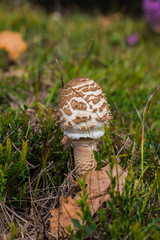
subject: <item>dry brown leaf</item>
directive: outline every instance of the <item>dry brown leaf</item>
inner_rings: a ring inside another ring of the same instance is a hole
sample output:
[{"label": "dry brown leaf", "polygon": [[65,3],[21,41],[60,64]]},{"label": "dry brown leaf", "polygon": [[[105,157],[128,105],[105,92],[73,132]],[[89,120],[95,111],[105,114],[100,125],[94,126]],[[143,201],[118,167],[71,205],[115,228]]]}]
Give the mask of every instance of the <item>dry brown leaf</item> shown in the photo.
[{"label": "dry brown leaf", "polygon": [[73,225],[71,221],[72,218],[75,218],[80,220],[76,213],[76,212],[80,212],[80,208],[77,202],[69,196],[67,197],[62,197],[61,200],[61,207],[59,208],[54,209],[51,211],[52,217],[50,220],[51,233],[56,236],[58,236],[58,231],[61,232],[63,232],[64,228],[70,224],[73,228]]},{"label": "dry brown leaf", "polygon": [[10,58],[15,61],[16,60],[19,58],[21,52],[22,52],[27,49],[27,44],[22,38],[22,37],[21,33],[9,31],[4,31],[0,33],[0,49],[5,49],[8,53]]},{"label": "dry brown leaf", "polygon": [[[87,174],[86,181],[87,186],[86,188],[88,195],[89,193],[88,203],[90,206],[91,213],[93,216],[102,204],[104,202],[109,198],[109,191],[108,191],[111,184],[110,178],[106,172],[107,170],[110,174],[110,166],[109,164],[103,168],[102,169],[101,171],[92,171],[92,172]],[[125,182],[125,177],[127,176],[127,172],[123,171],[119,164],[118,166],[117,164],[117,170],[115,165],[112,171],[112,175],[113,177],[118,176],[118,183],[117,187],[121,193]],[[77,198],[77,194],[75,198],[76,200]]]},{"label": "dry brown leaf", "polygon": [[[103,168],[99,172],[98,170],[88,173],[86,177],[86,183],[87,185],[86,189],[89,196],[87,203],[90,207],[92,217],[102,204],[104,202],[109,198],[108,190],[111,184],[110,178],[106,172],[107,170],[110,174],[110,166],[109,164]],[[80,199],[79,192],[73,199],[69,196],[70,197],[62,197],[61,200],[61,206],[60,208],[54,209],[51,211],[52,217],[50,220],[51,233],[56,236],[58,235],[58,231],[61,232],[66,231],[65,227],[69,225],[70,223],[73,228],[73,225],[71,221],[72,218],[75,218],[81,221],[79,217],[77,216],[76,212],[81,212],[79,206],[75,200]],[[118,183],[117,187],[121,193],[125,182],[125,179],[127,175],[127,172],[123,171],[119,164],[118,166],[117,164],[117,169],[115,165],[112,171],[112,175],[113,177],[118,176]],[[82,194],[82,190],[80,193]]]}]

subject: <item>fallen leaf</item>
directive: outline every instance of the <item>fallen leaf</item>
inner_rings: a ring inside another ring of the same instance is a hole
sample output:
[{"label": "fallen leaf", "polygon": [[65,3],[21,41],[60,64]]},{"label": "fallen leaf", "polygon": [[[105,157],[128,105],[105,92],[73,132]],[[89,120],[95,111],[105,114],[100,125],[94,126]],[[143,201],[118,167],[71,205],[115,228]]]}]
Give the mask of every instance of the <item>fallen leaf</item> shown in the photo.
[{"label": "fallen leaf", "polygon": [[[111,181],[109,175],[105,172],[111,173],[110,165],[109,164],[103,168],[99,172],[99,170],[92,171],[87,174],[86,178],[86,182],[87,186],[86,189],[89,196],[87,202],[88,203],[90,207],[92,217],[93,216],[102,204],[108,199],[109,199],[109,188],[111,185]],[[72,218],[75,218],[81,221],[80,217],[75,213],[77,212],[81,212],[80,208],[76,201],[74,200],[79,199],[80,199],[79,193],[83,194],[81,190],[73,199],[70,196],[61,198],[61,207],[59,208],[53,209],[51,212],[52,218],[50,218],[50,223],[51,233],[56,236],[58,236],[58,231],[60,233],[59,234],[64,233],[68,230],[64,228],[70,224],[73,228],[74,227],[71,221]],[[118,166],[117,164],[117,169],[115,165],[112,171],[112,176],[114,177],[118,176],[117,187],[118,188],[121,193],[125,182],[125,178],[127,177],[127,172],[122,170],[122,169],[119,164]],[[62,237],[61,235],[58,237]]]},{"label": "fallen leaf", "polygon": [[[91,214],[94,215],[99,208],[109,197],[109,188],[111,184],[111,182],[110,178],[106,172],[106,171],[110,173],[110,166],[109,164],[103,168],[102,169],[101,171],[92,171],[92,172],[87,174],[86,181],[87,186],[86,188],[88,195],[89,193],[88,203],[90,206]],[[121,193],[125,182],[125,178],[127,177],[127,172],[123,171],[119,164],[118,166],[117,164],[117,170],[115,166],[114,167],[112,171],[112,176],[114,177],[118,175],[118,179],[117,188]],[[77,197],[74,198],[77,199]]]},{"label": "fallen leaf", "polygon": [[81,212],[78,203],[74,200],[76,199],[72,199],[71,196],[67,196],[69,197],[62,197],[61,200],[61,206],[60,208],[56,208],[51,211],[52,216],[53,216],[50,220],[51,233],[56,236],[58,236],[58,232],[61,233],[61,232],[65,232],[65,230],[64,228],[70,224],[73,228],[73,224],[71,221],[72,218],[81,219],[77,216],[76,212]]},{"label": "fallen leaf", "polygon": [[0,49],[5,49],[8,53],[10,58],[15,61],[16,60],[19,58],[21,52],[25,51],[27,47],[27,43],[22,39],[22,37],[21,33],[9,31],[2,31],[4,32],[0,32]]}]

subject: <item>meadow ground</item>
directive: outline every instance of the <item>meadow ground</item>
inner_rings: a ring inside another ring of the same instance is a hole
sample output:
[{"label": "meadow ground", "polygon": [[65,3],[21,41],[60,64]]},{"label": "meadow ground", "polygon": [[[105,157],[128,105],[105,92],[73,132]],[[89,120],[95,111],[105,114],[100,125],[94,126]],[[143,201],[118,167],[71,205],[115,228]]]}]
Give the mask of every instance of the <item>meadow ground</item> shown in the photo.
[{"label": "meadow ground", "polygon": [[[110,106],[113,117],[110,126],[101,142],[98,153],[95,153],[99,168],[104,165],[104,159],[108,159],[111,164],[118,161],[124,169],[129,167],[130,171],[122,196],[119,194],[115,186],[115,179],[112,179],[112,186],[110,194],[110,199],[92,219],[97,226],[95,232],[89,231],[87,239],[160,239],[160,172],[159,168],[160,140],[160,93],[159,89],[160,77],[159,59],[160,55],[160,35],[154,33],[148,25],[142,19],[138,19],[119,13],[103,16],[99,14],[89,15],[80,12],[66,13],[63,17],[58,13],[48,14],[39,9],[33,9],[27,5],[17,8],[13,8],[0,4],[0,31],[9,30],[21,32],[28,45],[27,49],[16,62],[11,61],[4,50],[0,50],[0,183],[0,239],[46,239],[49,235],[49,214],[51,209],[58,204],[61,195],[66,196],[76,191],[72,183],[65,179],[65,174],[72,173],[72,151],[69,145],[65,149],[61,142],[63,134],[55,123],[55,111],[61,86],[61,77],[65,83],[74,78],[82,76],[91,78],[98,82],[103,89]],[[139,34],[139,42],[134,46],[128,46],[125,38],[134,33]],[[79,233],[69,237],[75,239],[83,239],[82,229],[79,229]],[[86,218],[86,227],[92,222]]]}]

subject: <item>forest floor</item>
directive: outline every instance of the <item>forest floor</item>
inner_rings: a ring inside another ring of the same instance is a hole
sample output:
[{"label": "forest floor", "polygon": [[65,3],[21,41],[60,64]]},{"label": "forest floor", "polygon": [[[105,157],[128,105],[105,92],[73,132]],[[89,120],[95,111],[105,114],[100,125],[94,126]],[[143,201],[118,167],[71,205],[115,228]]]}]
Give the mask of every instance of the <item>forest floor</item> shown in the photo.
[{"label": "forest floor", "polygon": [[[100,143],[99,150],[95,155],[99,170],[104,164],[104,159],[108,159],[111,164],[117,161],[123,169],[130,169],[130,173],[122,194],[117,191],[113,178],[110,198],[94,216],[92,220],[96,226],[94,233],[88,233],[87,239],[160,239],[160,170],[159,166],[160,152],[160,69],[159,65],[160,51],[160,36],[152,31],[151,27],[140,18],[136,19],[121,13],[103,15],[97,14],[91,15],[79,12],[61,14],[57,12],[48,14],[40,9],[33,8],[28,5],[14,8],[0,4],[0,32],[7,30],[19,32],[27,44],[27,48],[14,62],[4,50],[0,49],[0,171],[0,239],[47,239],[51,237],[49,220],[51,209],[58,205],[61,196],[67,196],[77,191],[65,173],[74,179],[72,161],[73,157],[70,145],[64,147],[61,141],[64,135],[55,123],[55,112],[62,83],[62,78],[65,84],[70,80],[81,76],[93,79],[102,87],[110,107],[113,117],[109,128]],[[77,224],[77,232],[67,239],[83,239],[81,230]],[[137,44],[132,45],[126,41],[133,33],[138,36]]]}]

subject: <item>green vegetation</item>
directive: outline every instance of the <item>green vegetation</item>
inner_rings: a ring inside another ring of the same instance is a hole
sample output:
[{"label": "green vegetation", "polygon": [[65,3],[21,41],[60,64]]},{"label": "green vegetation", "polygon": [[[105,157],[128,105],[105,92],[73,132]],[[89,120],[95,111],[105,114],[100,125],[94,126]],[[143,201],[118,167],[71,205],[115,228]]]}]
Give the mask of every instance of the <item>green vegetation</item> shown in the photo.
[{"label": "green vegetation", "polygon": [[91,213],[88,203],[87,205],[88,193],[87,195],[85,180],[86,180],[86,176],[87,175],[83,176],[83,180],[80,180],[79,178],[78,182],[80,183],[83,193],[79,193],[80,199],[75,201],[79,204],[81,211],[81,213],[77,213],[77,217],[78,215],[82,221],[82,224],[78,219],[74,219],[73,217],[72,221],[76,230],[76,234],[74,234],[74,229],[73,229],[70,224],[68,227],[67,226],[69,233],[68,235],[71,240],[77,239],[82,240],[86,237],[90,235],[95,231],[97,227],[95,223],[93,221],[91,217]]},{"label": "green vegetation", "polygon": [[[20,59],[15,63],[10,61],[4,50],[0,50],[0,183],[0,235],[8,231],[7,239],[21,239],[20,227],[24,230],[24,234],[30,234],[32,228],[41,236],[47,236],[49,227],[49,212],[52,206],[58,204],[61,193],[65,195],[70,192],[68,188],[64,194],[63,183],[66,174],[73,169],[72,154],[70,146],[65,149],[61,142],[63,134],[55,123],[55,111],[61,86],[61,76],[65,83],[74,78],[81,76],[89,77],[97,81],[104,91],[109,102],[113,117],[110,128],[102,139],[99,152],[95,154],[99,169],[103,164],[103,160],[107,158],[111,164],[118,160],[123,168],[128,168],[129,172],[122,195],[116,190],[115,179],[111,177],[112,185],[110,193],[110,199],[93,219],[84,219],[85,212],[89,213],[89,209],[83,206],[85,197],[85,191],[80,202],[82,211],[83,221],[82,225],[76,222],[79,232],[74,234],[70,228],[70,233],[73,239],[80,239],[75,236],[83,237],[88,228],[89,236],[95,230],[91,239],[147,239],[160,239],[160,209],[159,205],[160,195],[160,170],[159,166],[160,152],[160,93],[159,89],[160,75],[159,60],[160,50],[159,46],[160,36],[155,34],[141,19],[132,19],[127,16],[119,15],[106,18],[98,15],[91,16],[80,13],[67,14],[62,17],[56,13],[48,15],[39,9],[33,10],[27,5],[14,9],[0,4],[0,31],[11,30],[21,32],[28,45],[27,51],[22,54]],[[138,44],[132,47],[127,46],[125,40],[127,36],[136,32],[140,37]],[[29,226],[25,217],[32,220]],[[13,219],[6,214],[13,214]],[[22,223],[26,224],[24,229]]]}]

